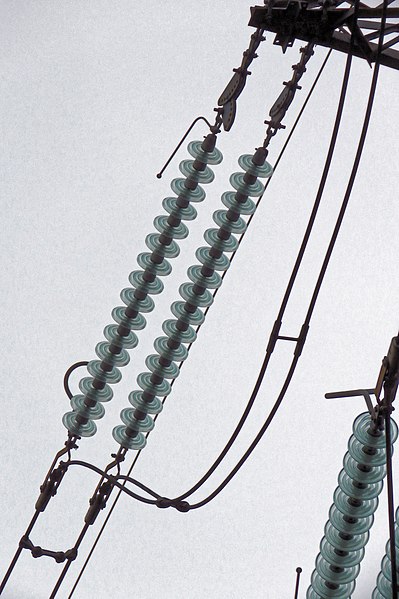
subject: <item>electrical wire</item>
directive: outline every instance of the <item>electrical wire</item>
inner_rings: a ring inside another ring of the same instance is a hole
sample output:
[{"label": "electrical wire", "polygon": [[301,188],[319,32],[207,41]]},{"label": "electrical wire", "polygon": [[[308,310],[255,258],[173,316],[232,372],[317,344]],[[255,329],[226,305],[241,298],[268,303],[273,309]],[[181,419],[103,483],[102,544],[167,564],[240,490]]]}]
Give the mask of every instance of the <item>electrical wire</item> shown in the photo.
[{"label": "electrical wire", "polygon": [[[383,26],[381,32],[377,55],[364,120],[356,153],[346,190],[330,241],[314,290],[302,329],[306,335],[316,303],[339,232],[342,224],[358,169],[366,137],[371,115],[379,73],[379,61],[383,37]],[[300,355],[295,351],[291,365],[279,395],[271,411],[254,440],[235,467],[217,488],[206,498],[196,504],[191,505],[189,509],[195,509],[203,506],[216,497],[232,479],[252,453],[271,423],[281,404],[293,375]],[[352,53],[348,53],[346,73],[350,70]],[[358,6],[356,2],[354,17],[355,23]],[[190,492],[180,495],[179,499],[187,497]],[[347,88],[347,83],[344,76],[344,83],[343,87]],[[353,35],[352,37],[351,48],[353,47]],[[332,158],[331,154],[330,163]]]},{"label": "electrical wire", "polygon": [[[92,464],[79,460],[72,460],[64,465],[66,468],[75,465],[87,468],[101,475],[102,479],[110,480],[112,484],[136,499],[143,502],[154,504],[157,502],[138,495],[124,488],[126,483],[129,482],[137,486],[157,499],[161,496],[139,481],[130,477],[129,475],[116,475],[118,476],[111,475]],[[118,480],[123,480],[124,484],[119,483]]]},{"label": "electrical wire", "polygon": [[[336,144],[345,102],[351,67],[352,55],[348,53],[334,126],[324,167],[316,197],[308,223],[284,296],[270,337],[265,357],[256,382],[245,410],[237,426],[227,444],[213,464],[200,480],[186,492],[178,497],[179,500],[185,499],[200,488],[215,470],[230,449],[242,428],[253,406],[269,364],[284,314],[311,234],[320,205]],[[275,413],[275,406],[279,406],[284,396],[280,394],[271,413]],[[268,418],[264,433],[270,423]],[[331,50],[325,59],[328,60]],[[259,438],[254,447],[258,444]],[[296,358],[295,367],[298,360]],[[287,375],[290,379],[292,375]]]}]

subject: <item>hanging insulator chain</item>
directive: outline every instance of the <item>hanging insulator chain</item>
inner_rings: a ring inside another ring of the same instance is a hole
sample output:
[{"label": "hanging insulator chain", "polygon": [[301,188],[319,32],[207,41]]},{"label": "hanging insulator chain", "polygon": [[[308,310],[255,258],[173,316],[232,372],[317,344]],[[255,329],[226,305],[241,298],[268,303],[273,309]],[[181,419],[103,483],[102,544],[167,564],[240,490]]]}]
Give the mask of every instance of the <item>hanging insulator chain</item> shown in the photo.
[{"label": "hanging insulator chain", "polygon": [[[377,578],[377,584],[372,595],[372,599],[383,599],[392,597],[392,571],[391,569],[392,565],[390,557],[391,549],[389,539],[385,546],[386,552],[381,563],[381,570]],[[399,551],[399,507],[396,511],[395,536],[395,540],[396,546]],[[398,576],[399,574],[398,562],[396,568]]]},{"label": "hanging insulator chain", "polygon": [[172,267],[166,258],[174,258],[179,255],[180,249],[175,239],[185,239],[188,234],[188,227],[181,221],[195,219],[197,212],[191,203],[203,201],[206,194],[200,183],[207,184],[213,181],[215,175],[207,164],[219,164],[222,160],[222,154],[216,147],[216,134],[210,134],[202,141],[192,141],[188,146],[188,150],[194,160],[183,160],[179,166],[181,173],[186,177],[173,179],[170,186],[177,197],[168,197],[163,200],[163,206],[167,214],[157,216],[153,222],[158,232],[149,234],[146,238],[146,244],[150,251],[138,255],[137,261],[141,269],[130,273],[129,280],[132,286],[122,290],[120,297],[127,307],[117,307],[111,312],[116,324],[107,325],[104,330],[105,341],[101,342],[94,348],[99,359],[90,361],[86,367],[91,377],[84,377],[78,385],[82,394],[73,396],[70,401],[73,411],[65,414],[62,422],[72,435],[88,437],[94,435],[97,429],[94,420],[102,418],[105,412],[102,404],[111,400],[113,395],[110,385],[118,383],[122,376],[119,368],[128,364],[131,359],[127,350],[135,348],[138,343],[138,338],[134,331],[143,329],[147,323],[142,313],[151,312],[155,305],[150,295],[162,293],[164,287],[159,277],[170,274]]},{"label": "hanging insulator chain", "polygon": [[308,61],[314,53],[314,43],[310,43],[300,49],[302,55],[299,63],[292,66],[293,71],[292,79],[288,82],[282,82],[285,87],[269,112],[270,120],[266,120],[265,122],[268,126],[264,143],[265,148],[269,145],[271,138],[276,134],[279,129],[283,129],[286,127],[281,123],[288,109],[292,102],[297,90],[302,88],[297,84],[306,70],[306,65]]},{"label": "hanging insulator chain", "polygon": [[256,51],[261,42],[265,40],[263,29],[257,29],[251,36],[249,48],[244,52],[241,64],[239,68],[233,69],[234,74],[230,81],[221,95],[218,100],[218,106],[222,108],[215,108],[217,114],[215,126],[219,126],[222,122],[225,130],[229,131],[234,123],[236,112],[236,101],[243,90],[245,86],[248,75],[250,75],[248,68],[252,62],[257,56]]},{"label": "hanging insulator chain", "polygon": [[[374,518],[374,513],[378,505],[378,497],[383,487],[383,480],[386,474],[386,447],[385,432],[376,427],[368,412],[357,417],[353,425],[353,433],[349,439],[348,450],[344,457],[342,469],[338,477],[338,486],[334,493],[334,501],[329,512],[329,519],[325,527],[325,534],[320,545],[320,552],[316,560],[316,568],[312,574],[311,585],[307,591],[306,599],[318,599],[322,597],[335,597],[341,599],[348,599],[354,591],[356,579],[360,570],[360,563],[365,553],[365,547]],[[391,419],[390,431],[392,444],[398,436],[397,424]]]},{"label": "hanging insulator chain", "polygon": [[252,215],[257,207],[250,197],[262,196],[264,188],[258,177],[265,178],[271,176],[273,167],[266,161],[267,151],[259,147],[254,155],[246,154],[239,157],[239,164],[245,172],[232,173],[229,181],[236,191],[228,191],[222,194],[222,201],[228,210],[216,210],[212,218],[219,228],[212,228],[205,231],[204,238],[210,247],[201,247],[197,249],[196,256],[200,263],[190,267],[187,272],[190,281],[182,284],[178,290],[183,300],[174,302],[170,308],[175,319],[168,319],[161,325],[166,336],[155,339],[154,347],[158,354],[147,355],[146,364],[148,371],[139,374],[136,380],[141,390],[135,390],[129,394],[128,398],[133,408],[125,408],[121,413],[122,424],[113,429],[113,437],[123,448],[141,450],[146,444],[145,434],[153,429],[154,421],[150,415],[159,413],[162,409],[162,402],[159,398],[168,396],[172,388],[167,379],[176,379],[180,371],[177,363],[186,360],[188,353],[186,346],[192,344],[196,338],[196,333],[192,325],[200,326],[206,317],[201,308],[208,308],[213,303],[213,296],[209,289],[218,289],[223,281],[217,271],[225,271],[231,263],[225,253],[235,252],[239,244],[236,236],[245,233],[247,223],[240,215]]}]

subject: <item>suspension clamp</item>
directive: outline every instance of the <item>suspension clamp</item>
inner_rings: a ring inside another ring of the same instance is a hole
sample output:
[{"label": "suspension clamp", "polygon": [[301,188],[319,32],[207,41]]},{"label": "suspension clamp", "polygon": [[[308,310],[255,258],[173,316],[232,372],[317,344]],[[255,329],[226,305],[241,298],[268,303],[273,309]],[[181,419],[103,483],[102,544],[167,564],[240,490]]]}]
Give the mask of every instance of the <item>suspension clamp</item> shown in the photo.
[{"label": "suspension clamp", "polygon": [[67,467],[65,463],[61,462],[59,466],[51,472],[47,480],[44,484],[39,487],[41,492],[36,502],[35,507],[36,510],[42,512],[45,510],[51,498],[56,495],[59,485],[66,471]]},{"label": "suspension clamp", "polygon": [[106,482],[102,483],[99,489],[89,501],[90,506],[85,516],[84,520],[87,525],[93,525],[100,511],[106,507],[106,503],[113,488],[113,485],[111,481]]}]

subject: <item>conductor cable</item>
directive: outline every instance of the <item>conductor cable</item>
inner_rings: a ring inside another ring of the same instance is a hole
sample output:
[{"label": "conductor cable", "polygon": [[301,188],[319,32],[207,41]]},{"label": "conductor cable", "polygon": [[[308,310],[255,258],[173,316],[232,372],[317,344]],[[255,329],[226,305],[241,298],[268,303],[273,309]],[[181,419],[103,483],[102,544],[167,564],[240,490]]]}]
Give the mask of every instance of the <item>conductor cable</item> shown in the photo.
[{"label": "conductor cable", "polygon": [[[357,150],[346,190],[332,235],[310,303],[290,368],[279,395],[271,411],[256,437],[238,463],[220,485],[206,498],[189,508],[195,509],[205,505],[219,494],[232,479],[254,450],[268,428],[277,412],[285,395],[295,370],[302,348],[299,343],[303,346],[322,283],[342,224],[358,169],[366,137],[371,115],[379,73],[379,61],[384,33],[384,29],[382,25],[380,36],[377,56],[375,65],[364,119]],[[343,91],[347,86],[352,56],[349,52],[344,78]],[[185,498],[194,491],[190,491],[182,495],[178,499]],[[358,1],[355,6],[355,21],[358,5]],[[331,162],[332,154],[329,161]]]}]

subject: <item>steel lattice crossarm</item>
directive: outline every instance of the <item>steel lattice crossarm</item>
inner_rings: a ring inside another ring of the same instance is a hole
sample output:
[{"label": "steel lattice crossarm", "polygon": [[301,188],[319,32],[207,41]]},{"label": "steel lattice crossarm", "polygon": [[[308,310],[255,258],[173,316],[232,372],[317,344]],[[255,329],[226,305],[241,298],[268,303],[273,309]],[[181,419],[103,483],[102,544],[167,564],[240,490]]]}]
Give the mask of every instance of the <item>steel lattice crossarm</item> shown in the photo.
[{"label": "steel lattice crossarm", "polygon": [[[271,0],[265,2],[265,6],[259,6],[251,7],[251,17],[248,25],[276,33],[274,44],[282,46],[283,52],[297,39],[308,41],[346,53],[350,50],[352,31],[354,35],[354,47],[352,53],[356,56],[366,59],[370,64],[375,61],[377,53],[377,44],[374,40],[378,40],[383,9],[383,5],[374,6],[360,1],[358,13],[357,23],[354,18],[354,2],[322,2],[291,0]],[[393,6],[394,0],[389,0],[386,14],[387,17],[380,63],[391,68],[399,69],[399,51],[392,48],[399,43],[399,7]]]}]

